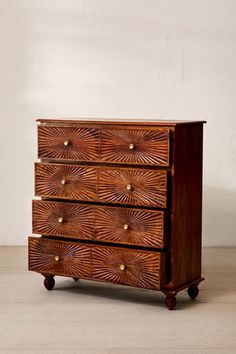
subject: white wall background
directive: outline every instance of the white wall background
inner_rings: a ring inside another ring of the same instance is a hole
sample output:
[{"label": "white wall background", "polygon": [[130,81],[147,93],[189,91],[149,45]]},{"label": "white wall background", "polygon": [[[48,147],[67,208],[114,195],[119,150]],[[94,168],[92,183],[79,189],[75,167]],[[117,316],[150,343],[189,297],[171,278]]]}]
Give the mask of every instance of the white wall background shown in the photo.
[{"label": "white wall background", "polygon": [[203,240],[204,246],[236,246],[236,51],[236,0],[62,0],[0,0],[0,244],[18,245],[27,244],[27,235],[31,234],[31,200],[33,196],[33,163],[36,159],[36,117],[111,117],[181,119],[205,119],[209,122],[205,126]]}]

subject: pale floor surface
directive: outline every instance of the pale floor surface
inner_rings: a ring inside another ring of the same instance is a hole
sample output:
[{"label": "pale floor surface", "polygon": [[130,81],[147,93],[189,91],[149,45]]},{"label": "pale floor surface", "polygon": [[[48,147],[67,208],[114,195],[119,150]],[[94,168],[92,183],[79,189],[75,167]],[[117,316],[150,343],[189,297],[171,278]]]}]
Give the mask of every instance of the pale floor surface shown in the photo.
[{"label": "pale floor surface", "polygon": [[50,353],[121,354],[186,353],[190,354],[203,353],[236,354],[236,249],[209,248],[203,250],[203,275],[207,280],[200,285],[200,294],[198,300],[192,302],[184,291],[178,294],[178,304],[175,311],[168,311],[163,304],[163,294],[158,292],[86,281],[75,282],[68,278],[56,277],[56,283],[55,290],[50,292],[43,287],[43,276],[27,271],[27,247],[0,247],[0,353]]}]

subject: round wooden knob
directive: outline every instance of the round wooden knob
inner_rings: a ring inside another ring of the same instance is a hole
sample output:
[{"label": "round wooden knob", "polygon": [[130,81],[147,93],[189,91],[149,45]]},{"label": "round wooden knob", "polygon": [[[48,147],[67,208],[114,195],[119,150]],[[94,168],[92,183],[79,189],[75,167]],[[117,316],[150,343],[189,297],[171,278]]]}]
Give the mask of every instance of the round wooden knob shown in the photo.
[{"label": "round wooden knob", "polygon": [[131,143],[129,145],[129,149],[132,150],[133,150],[135,146],[133,145],[135,144]]},{"label": "round wooden knob", "polygon": [[60,256],[58,255],[57,255],[54,257],[55,261],[59,261],[60,260]]},{"label": "round wooden knob", "polygon": [[66,184],[66,180],[64,179],[62,179],[61,182],[62,185],[65,185]]},{"label": "round wooden knob", "polygon": [[132,187],[131,184],[128,184],[126,187],[127,190],[130,191],[131,191]]},{"label": "round wooden knob", "polygon": [[128,224],[124,224],[123,227],[124,230],[128,230],[129,226]]},{"label": "round wooden knob", "polygon": [[69,141],[67,140],[64,141],[64,146],[68,146],[69,145]]},{"label": "round wooden knob", "polygon": [[123,264],[120,265],[120,270],[123,270],[121,271],[125,270],[125,265]]},{"label": "round wooden knob", "polygon": [[59,223],[62,223],[63,221],[63,217],[59,217],[58,220]]}]

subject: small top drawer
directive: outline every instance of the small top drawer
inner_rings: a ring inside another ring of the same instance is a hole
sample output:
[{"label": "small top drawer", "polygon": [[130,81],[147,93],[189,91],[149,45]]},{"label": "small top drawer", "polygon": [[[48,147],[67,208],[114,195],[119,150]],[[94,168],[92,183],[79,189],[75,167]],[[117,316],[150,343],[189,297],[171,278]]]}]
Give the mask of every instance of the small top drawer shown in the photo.
[{"label": "small top drawer", "polygon": [[42,159],[72,160],[85,161],[91,161],[99,159],[99,129],[83,127],[76,127],[42,126],[38,126],[38,157]]},{"label": "small top drawer", "polygon": [[101,160],[103,161],[116,163],[139,164],[146,165],[169,166],[169,129],[163,128],[153,130],[133,129],[101,129]]}]

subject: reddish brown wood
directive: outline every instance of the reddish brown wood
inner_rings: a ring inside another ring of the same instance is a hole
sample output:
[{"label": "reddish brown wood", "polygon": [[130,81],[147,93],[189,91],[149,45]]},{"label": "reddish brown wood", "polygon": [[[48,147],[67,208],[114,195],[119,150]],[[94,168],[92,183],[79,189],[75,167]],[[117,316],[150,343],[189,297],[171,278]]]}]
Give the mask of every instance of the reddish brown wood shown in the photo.
[{"label": "reddish brown wood", "polygon": [[78,244],[56,240],[42,238],[30,237],[29,240],[29,269],[44,274],[51,275],[60,275],[80,277],[90,277],[90,248],[82,244]]},{"label": "reddish brown wood", "polygon": [[156,252],[135,250],[110,246],[100,246],[76,242],[56,240],[45,238],[29,237],[29,269],[45,275],[47,279],[45,286],[51,287],[53,281],[51,276],[58,275],[69,276],[75,278],[80,278],[104,281],[151,289],[159,289],[164,280],[165,275],[163,268],[165,255],[160,252]]},{"label": "reddish brown wood", "polygon": [[42,197],[53,197],[63,199],[83,200],[88,201],[92,201],[96,199],[97,193],[97,172],[96,168],[79,166],[75,165],[53,164],[45,164],[35,163],[35,194]]},{"label": "reddish brown wood", "polygon": [[[39,155],[44,161],[35,165],[35,193],[45,199],[33,203],[33,230],[48,237],[29,239],[29,269],[45,274],[47,288],[53,288],[53,275],[64,275],[75,279],[82,278],[159,290],[166,294],[165,305],[172,310],[176,305],[176,296],[178,291],[187,288],[190,298],[195,299],[199,292],[198,285],[203,279],[201,275],[201,224],[202,190],[202,139],[203,121],[149,121],[49,120],[39,119]],[[52,163],[58,159],[62,163]],[[81,241],[87,239],[89,243]]]},{"label": "reddish brown wood", "polygon": [[202,213],[202,138],[203,128],[201,124],[187,126],[180,126],[176,127],[174,132],[173,155],[171,196],[171,235],[170,239],[171,261],[171,278],[170,287],[176,288],[181,285],[192,281],[201,277],[201,235]]},{"label": "reddish brown wood", "polygon": [[163,211],[157,211],[143,210],[131,208],[127,208],[107,207],[95,205],[88,205],[73,203],[66,203],[53,201],[39,200],[33,200],[33,232],[38,234],[68,237],[68,238],[89,239],[95,239],[98,241],[102,241],[150,247],[163,248],[165,244],[164,234],[165,214]]},{"label": "reddish brown wood", "polygon": [[[123,169],[104,169],[99,169],[98,196],[98,200],[104,202],[125,204],[164,208],[167,206],[167,172],[160,170]],[[129,185],[130,189],[127,189]]]},{"label": "reddish brown wood", "polygon": [[90,161],[95,160],[99,158],[99,130],[97,129],[82,127],[78,128],[74,127],[38,126],[38,154],[39,158],[57,159],[68,160]]},{"label": "reddish brown wood", "polygon": [[67,203],[47,201],[43,201],[35,200],[33,203],[33,232],[38,234],[63,236],[72,238],[89,239],[93,239],[95,231],[94,226],[95,216],[93,207],[86,205],[80,205],[73,203]]},{"label": "reddish brown wood", "polygon": [[163,248],[165,245],[164,231],[165,233],[165,213],[162,211],[154,211],[130,208],[102,207],[96,207],[95,212],[96,241],[105,241],[130,245],[137,245],[149,247]]},{"label": "reddish brown wood", "polygon": [[[107,202],[117,204],[122,204],[166,208],[167,204],[167,171],[158,170],[148,170],[128,168],[116,168],[94,167],[75,165],[51,164],[47,163],[41,164],[35,163],[35,187],[36,195],[43,197],[50,197],[63,199],[88,201]],[[128,191],[128,185],[131,185]],[[64,185],[61,181],[65,181]]]},{"label": "reddish brown wood", "polygon": [[114,129],[101,129],[101,159],[102,161],[123,163],[148,165],[165,166],[169,166],[169,129],[162,129],[156,130],[137,130],[133,129],[128,130]]},{"label": "reddish brown wood", "polygon": [[166,307],[170,310],[174,310],[174,307],[175,309],[177,303],[176,296],[177,293],[174,291],[168,291],[170,292],[166,292],[165,303]]},{"label": "reddish brown wood", "polygon": [[151,289],[160,289],[161,275],[161,253],[152,253],[130,250],[126,250],[108,247],[96,247],[92,249],[92,278],[101,280],[103,281],[140,287]]},{"label": "reddish brown wood", "polygon": [[43,125],[59,125],[66,126],[67,124],[74,125],[78,126],[82,124],[87,126],[91,126],[95,125],[102,126],[106,125],[110,127],[119,126],[125,127],[130,126],[153,126],[159,128],[159,126],[167,126],[165,127],[171,126],[188,125],[195,124],[193,125],[206,123],[206,121],[200,121],[178,120],[159,120],[155,118],[151,119],[144,119],[136,118],[131,120],[120,118],[115,118],[117,119],[111,118],[94,118],[86,119],[82,118],[70,119],[56,119],[40,118],[36,120]]}]

